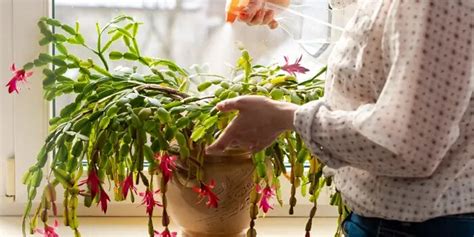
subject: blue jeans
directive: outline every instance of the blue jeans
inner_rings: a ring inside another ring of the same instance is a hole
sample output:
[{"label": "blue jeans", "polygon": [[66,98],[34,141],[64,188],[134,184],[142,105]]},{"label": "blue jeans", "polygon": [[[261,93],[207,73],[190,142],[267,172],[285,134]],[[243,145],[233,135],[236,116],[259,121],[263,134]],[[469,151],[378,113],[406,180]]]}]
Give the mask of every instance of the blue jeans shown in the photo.
[{"label": "blue jeans", "polygon": [[405,222],[363,217],[352,212],[343,222],[342,227],[346,237],[474,237],[474,214],[468,214],[447,216],[431,219],[424,222]]}]

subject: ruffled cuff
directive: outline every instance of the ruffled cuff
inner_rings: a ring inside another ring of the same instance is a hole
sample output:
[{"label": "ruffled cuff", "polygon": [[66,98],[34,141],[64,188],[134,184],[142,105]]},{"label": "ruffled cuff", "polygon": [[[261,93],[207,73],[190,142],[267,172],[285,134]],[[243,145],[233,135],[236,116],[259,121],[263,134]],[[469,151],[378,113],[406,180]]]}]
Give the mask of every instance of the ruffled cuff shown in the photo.
[{"label": "ruffled cuff", "polygon": [[328,105],[323,101],[313,101],[302,106],[295,112],[294,121],[294,126],[297,133],[299,134],[310,151],[315,155],[326,165],[331,168],[336,169],[347,165],[347,163],[333,156],[333,154],[322,146],[316,141],[315,142],[312,135],[314,132],[313,127],[317,121],[317,115],[322,105],[323,106],[329,109]]},{"label": "ruffled cuff", "polygon": [[323,101],[317,100],[319,101],[313,101],[301,106],[295,113],[294,120],[294,126],[296,131],[302,138],[305,141],[309,144],[312,139],[311,132],[314,119],[318,111],[321,106],[326,106],[326,103]]}]

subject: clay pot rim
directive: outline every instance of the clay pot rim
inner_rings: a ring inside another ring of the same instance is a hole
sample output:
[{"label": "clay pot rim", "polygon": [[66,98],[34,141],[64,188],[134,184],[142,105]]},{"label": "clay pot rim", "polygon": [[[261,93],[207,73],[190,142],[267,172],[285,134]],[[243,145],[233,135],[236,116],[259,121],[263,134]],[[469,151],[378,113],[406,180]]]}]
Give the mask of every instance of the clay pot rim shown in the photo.
[{"label": "clay pot rim", "polygon": [[[253,155],[250,151],[234,150],[229,150],[224,152],[224,154],[217,155],[205,154],[204,155],[204,164],[213,164],[224,163],[241,162],[245,162],[252,159],[252,155]],[[175,148],[177,150],[179,150],[179,146],[175,144],[171,144],[171,146]]]}]

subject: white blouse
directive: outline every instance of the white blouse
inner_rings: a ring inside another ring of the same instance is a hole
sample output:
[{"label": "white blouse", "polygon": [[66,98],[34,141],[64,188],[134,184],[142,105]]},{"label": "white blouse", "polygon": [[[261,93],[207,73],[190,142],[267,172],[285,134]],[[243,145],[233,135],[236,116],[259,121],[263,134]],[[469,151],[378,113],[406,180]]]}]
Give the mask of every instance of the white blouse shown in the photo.
[{"label": "white blouse", "polygon": [[[334,169],[334,179],[336,187],[341,192],[346,203],[354,212],[364,216],[406,221],[421,221],[440,216],[464,213],[474,213],[474,69],[473,51],[474,0],[396,0],[390,1],[366,0],[359,2],[358,9],[330,56],[326,84],[326,94],[323,100],[309,103],[301,107],[295,114],[295,127],[312,151],[329,167]],[[339,7],[351,1],[345,0],[334,0],[333,7]]]}]

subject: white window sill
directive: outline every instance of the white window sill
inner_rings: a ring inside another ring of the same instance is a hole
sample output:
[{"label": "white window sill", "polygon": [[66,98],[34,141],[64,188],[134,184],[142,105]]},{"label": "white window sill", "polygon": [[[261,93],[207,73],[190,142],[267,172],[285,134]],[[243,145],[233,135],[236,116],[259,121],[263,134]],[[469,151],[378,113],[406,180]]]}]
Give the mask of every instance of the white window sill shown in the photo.
[{"label": "white window sill", "polygon": [[[84,217],[80,219],[80,229],[83,237],[99,236],[104,237],[147,236],[147,217]],[[257,229],[260,237],[285,237],[304,236],[304,229],[306,222],[306,218],[287,218],[270,217],[266,218],[262,218],[257,221]],[[322,237],[333,236],[335,232],[337,219],[335,218],[314,218],[313,225],[312,237]],[[3,237],[21,237],[21,217],[0,217],[0,228]],[[68,227],[60,226],[58,232],[62,236],[73,236]],[[175,230],[178,227],[172,226]],[[155,223],[159,223],[158,218]]]}]

